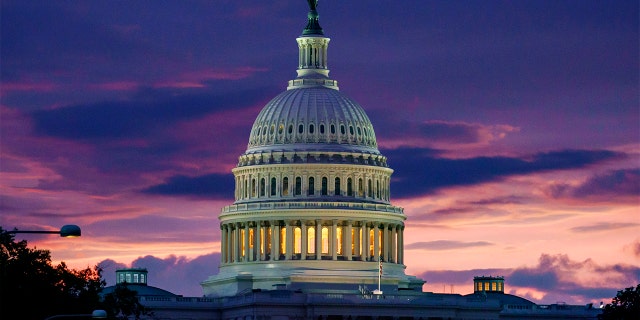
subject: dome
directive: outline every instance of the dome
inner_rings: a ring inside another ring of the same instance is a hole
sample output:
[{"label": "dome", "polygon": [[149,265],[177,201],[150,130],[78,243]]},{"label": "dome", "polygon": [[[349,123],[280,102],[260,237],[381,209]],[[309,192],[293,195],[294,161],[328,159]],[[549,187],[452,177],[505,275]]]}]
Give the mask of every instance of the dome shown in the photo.
[{"label": "dome", "polygon": [[373,127],[363,108],[354,101],[336,89],[317,85],[290,89],[278,95],[267,104],[258,115],[252,127],[246,154],[280,151],[289,152],[289,151],[352,152],[371,154],[379,154]]}]

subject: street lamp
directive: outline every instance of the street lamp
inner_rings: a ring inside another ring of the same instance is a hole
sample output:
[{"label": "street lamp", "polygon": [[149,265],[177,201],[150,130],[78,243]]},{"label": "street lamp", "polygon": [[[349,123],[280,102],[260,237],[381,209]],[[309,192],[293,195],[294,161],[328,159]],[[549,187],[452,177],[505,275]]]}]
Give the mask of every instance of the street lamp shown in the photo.
[{"label": "street lamp", "polygon": [[49,317],[44,320],[47,320],[65,318],[77,318],[82,317],[86,318],[90,317],[93,319],[103,319],[107,318],[107,312],[104,310],[95,310],[90,314],[76,314],[60,315],[56,315]]},{"label": "street lamp", "polygon": [[75,225],[65,225],[58,231],[53,231],[39,230],[35,231],[25,230],[19,230],[15,229],[10,231],[6,231],[6,233],[11,234],[21,233],[42,234],[60,234],[61,237],[81,237],[81,230],[79,226]]}]

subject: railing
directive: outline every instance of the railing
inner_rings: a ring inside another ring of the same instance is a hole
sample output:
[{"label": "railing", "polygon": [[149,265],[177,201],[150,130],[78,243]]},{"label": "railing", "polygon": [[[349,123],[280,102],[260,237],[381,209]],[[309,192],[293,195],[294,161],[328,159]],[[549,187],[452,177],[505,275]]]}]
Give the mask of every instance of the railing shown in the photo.
[{"label": "railing", "polygon": [[403,214],[403,208],[395,206],[383,204],[360,203],[352,202],[284,202],[268,203],[258,203],[238,204],[226,206],[222,209],[222,213],[242,212],[256,210],[290,209],[311,208],[317,208],[357,210],[368,210],[385,212]]}]

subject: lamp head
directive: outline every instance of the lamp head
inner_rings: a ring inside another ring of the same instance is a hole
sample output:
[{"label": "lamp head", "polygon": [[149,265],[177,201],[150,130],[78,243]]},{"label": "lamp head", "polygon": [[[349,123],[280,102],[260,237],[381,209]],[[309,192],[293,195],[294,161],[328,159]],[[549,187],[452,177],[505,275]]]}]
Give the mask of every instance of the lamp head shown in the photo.
[{"label": "lamp head", "polygon": [[60,236],[63,237],[77,237],[81,236],[81,230],[79,226],[75,225],[64,225],[60,230]]}]

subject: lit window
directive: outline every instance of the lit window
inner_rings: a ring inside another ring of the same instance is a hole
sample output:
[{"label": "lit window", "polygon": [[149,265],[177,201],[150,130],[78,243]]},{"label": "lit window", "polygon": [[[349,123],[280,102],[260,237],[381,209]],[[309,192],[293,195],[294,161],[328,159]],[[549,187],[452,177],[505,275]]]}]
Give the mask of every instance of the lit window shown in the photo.
[{"label": "lit window", "polygon": [[280,227],[280,253],[283,254],[287,254],[286,249],[286,228]]},{"label": "lit window", "polygon": [[137,274],[133,274],[133,283],[139,283],[139,275]]},{"label": "lit window", "polygon": [[294,253],[296,254],[300,254],[302,249],[301,246],[302,246],[301,241],[301,228],[299,227],[295,227],[294,232]]},{"label": "lit window", "polygon": [[329,231],[327,227],[322,227],[321,231],[322,233],[322,251],[320,251],[324,254],[328,254],[329,252],[329,237],[328,235]]},{"label": "lit window", "polygon": [[309,227],[307,231],[307,253],[311,254],[315,253],[315,227]]},{"label": "lit window", "polygon": [[131,275],[132,274],[128,273],[126,275],[126,281],[127,283],[131,283]]}]

